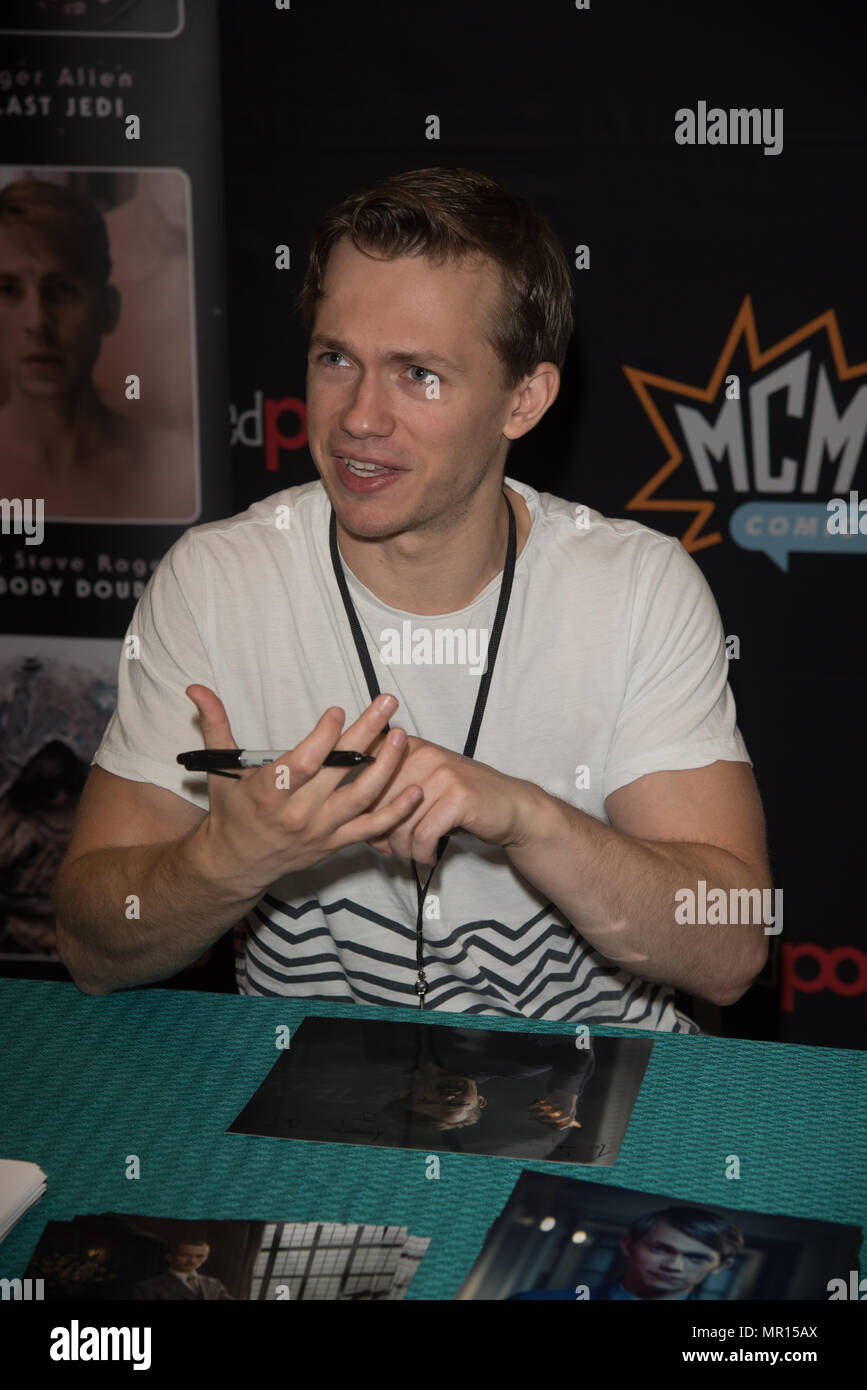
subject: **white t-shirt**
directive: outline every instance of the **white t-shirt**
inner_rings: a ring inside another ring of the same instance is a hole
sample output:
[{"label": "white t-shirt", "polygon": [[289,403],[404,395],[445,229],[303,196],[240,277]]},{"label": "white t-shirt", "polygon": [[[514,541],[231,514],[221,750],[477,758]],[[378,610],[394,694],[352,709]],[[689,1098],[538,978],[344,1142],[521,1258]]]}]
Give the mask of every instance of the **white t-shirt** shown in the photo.
[{"label": "white t-shirt", "polygon": [[[532,526],[516,565],[511,598],[474,757],[506,774],[525,779],[608,824],[604,800],[614,790],[649,772],[704,767],[720,759],[751,762],[737,724],[720,616],[705,577],[677,540],[630,520],[614,520],[586,508],[583,529],[575,504],[506,477],[527,504]],[[116,775],[165,787],[207,810],[207,781],[176,764],[177,753],[203,746],[195,708],[183,692],[190,683],[204,683],[220,696],[239,747],[282,750],[294,747],[332,704],[354,721],[371,702],[329,556],[330,501],[319,480],[275,493],[235,517],[191,528],[172,546],[147,585],[128,631],[139,638],[139,659],[120,658],[118,705],[93,761]],[[622,971],[591,948],[562,914],[514,870],[504,850],[455,831],[430,884],[424,927],[427,1006],[449,1011],[698,1031],[673,1005],[671,989]],[[273,883],[246,920],[238,979],[240,992],[403,1006],[417,1004],[415,953],[417,894],[412,863],[361,843]],[[380,688],[401,700],[391,726],[462,753],[484,664],[471,638],[492,630],[501,575],[460,612],[421,616],[391,608],[344,568]],[[468,630],[468,659],[448,664],[449,644],[435,630]],[[418,866],[424,883],[431,866]]]}]

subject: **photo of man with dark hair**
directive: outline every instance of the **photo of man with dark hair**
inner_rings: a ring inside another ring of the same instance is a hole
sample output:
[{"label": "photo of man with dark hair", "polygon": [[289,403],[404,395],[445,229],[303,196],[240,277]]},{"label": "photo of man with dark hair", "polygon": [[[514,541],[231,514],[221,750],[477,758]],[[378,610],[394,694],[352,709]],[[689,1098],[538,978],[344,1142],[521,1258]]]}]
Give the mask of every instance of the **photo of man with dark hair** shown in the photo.
[{"label": "photo of man with dark hair", "polygon": [[[595,1068],[593,1049],[577,1050],[571,1038],[552,1038],[543,1034],[520,1035],[456,1028],[424,1031],[421,1035],[426,1047],[414,1066],[413,1086],[386,1108],[392,1116],[406,1115],[416,1128],[425,1124],[437,1132],[477,1125],[488,1103],[482,1088],[492,1077],[538,1078],[539,1097],[526,1108],[537,1124],[559,1131],[583,1126],[576,1116],[579,1099]],[[388,1042],[377,1043],[376,1028],[365,1029],[365,1055],[376,1061],[388,1059]]]},{"label": "photo of man with dark hair", "polygon": [[648,1039],[598,1037],[577,1048],[571,1035],[428,1025],[369,1019],[306,1017],[228,1130],[232,1134],[259,1134],[286,1138],[505,1155],[567,1163],[609,1166],[616,1160],[653,1046]]},{"label": "photo of man with dark hair", "polygon": [[[118,520],[191,519],[196,509],[196,460],[191,432],[154,425],[151,415],[154,381],[145,369],[145,352],[125,345],[124,360],[112,364],[115,398],[128,389],[132,403],[123,415],[106,403],[94,382],[94,371],[105,340],[116,332],[124,309],[121,294],[113,280],[107,221],[96,202],[68,185],[34,177],[14,181],[0,188],[0,490],[9,497],[43,498],[45,515],[53,519]],[[178,359],[183,345],[164,344],[161,356]]]},{"label": "photo of man with dark hair", "polygon": [[626,1267],[620,1278],[579,1293],[575,1288],[522,1292],[511,1295],[509,1300],[572,1300],[576,1299],[638,1301],[642,1300],[677,1301],[697,1298],[698,1287],[710,1274],[731,1266],[737,1253],[743,1248],[743,1236],[740,1230],[708,1208],[680,1206],[647,1213],[631,1223],[628,1232],[620,1241],[620,1248],[626,1259]]}]

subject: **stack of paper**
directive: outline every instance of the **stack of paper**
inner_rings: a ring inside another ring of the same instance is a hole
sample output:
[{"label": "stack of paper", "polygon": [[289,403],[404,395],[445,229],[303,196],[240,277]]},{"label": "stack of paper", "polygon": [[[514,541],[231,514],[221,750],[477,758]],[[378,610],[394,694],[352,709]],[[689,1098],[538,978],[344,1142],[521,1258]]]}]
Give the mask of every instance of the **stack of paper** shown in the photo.
[{"label": "stack of paper", "polygon": [[46,1176],[37,1164],[31,1162],[7,1159],[0,1159],[0,1242],[4,1239],[11,1229],[21,1218],[42,1196],[46,1189]]}]

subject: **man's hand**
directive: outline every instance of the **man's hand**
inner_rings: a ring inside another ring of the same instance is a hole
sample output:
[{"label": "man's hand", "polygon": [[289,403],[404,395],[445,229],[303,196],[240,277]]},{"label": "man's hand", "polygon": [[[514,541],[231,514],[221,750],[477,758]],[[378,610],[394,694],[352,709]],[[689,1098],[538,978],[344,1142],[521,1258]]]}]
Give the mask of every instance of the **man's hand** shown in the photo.
[{"label": "man's hand", "polygon": [[[348,770],[322,767],[326,756],[336,748],[367,752],[399,704],[394,696],[380,695],[344,733],[345,711],[336,707],[327,710],[307,737],[273,763],[259,769],[242,769],[239,781],[209,776],[209,814],[192,833],[189,841],[197,866],[206,878],[224,883],[227,891],[242,897],[256,896],[286,874],[316,864],[340,848],[387,834],[421,802],[422,790],[406,777],[392,793],[386,786],[397,767],[408,737],[403,729],[393,729],[380,744],[375,760],[344,785]],[[202,685],[191,685],[186,692],[198,709],[206,748],[237,748],[223,705],[216,694]]]},{"label": "man's hand", "polygon": [[533,784],[504,774],[488,766],[414,736],[408,736],[404,754],[393,777],[372,809],[376,810],[387,797],[398,797],[414,785],[423,789],[423,799],[410,814],[386,834],[369,838],[368,843],[379,852],[434,865],[439,839],[458,828],[489,844],[499,845],[508,850],[526,844],[531,832],[534,808],[545,794]]},{"label": "man's hand", "polygon": [[581,1122],[575,1119],[577,1104],[577,1097],[574,1093],[563,1090],[553,1090],[544,1099],[534,1102],[528,1107],[533,1118],[550,1127],[560,1130],[568,1128],[582,1128]]}]

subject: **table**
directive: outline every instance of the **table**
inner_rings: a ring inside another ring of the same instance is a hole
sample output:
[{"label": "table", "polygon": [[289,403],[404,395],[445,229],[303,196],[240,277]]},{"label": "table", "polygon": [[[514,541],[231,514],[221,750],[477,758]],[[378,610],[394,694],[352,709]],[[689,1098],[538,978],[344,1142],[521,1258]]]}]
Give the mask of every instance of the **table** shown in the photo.
[{"label": "table", "polygon": [[[48,1192],[0,1245],[0,1278],[21,1277],[46,1221],[109,1211],[203,1219],[302,1220],[403,1225],[432,1239],[407,1296],[408,1300],[451,1300],[524,1167],[564,1174],[563,1164],[442,1153],[440,1180],[427,1179],[424,1152],[229,1135],[224,1132],[274,1063],[276,1027],[296,1029],[305,1016],[326,1014],[419,1022],[417,1010],[142,989],[96,998],[81,994],[73,984],[0,979],[0,1156],[35,1161],[48,1176]],[[593,1035],[653,1038],[653,1052],[619,1157],[612,1168],[569,1167],[569,1175],[693,1201],[867,1226],[867,1105],[867,1057],[863,1052],[601,1027]],[[570,1026],[432,1012],[421,1015],[426,1022],[574,1034]],[[728,1154],[741,1157],[741,1179],[725,1179]],[[124,1177],[129,1154],[141,1158],[141,1178]]]}]

